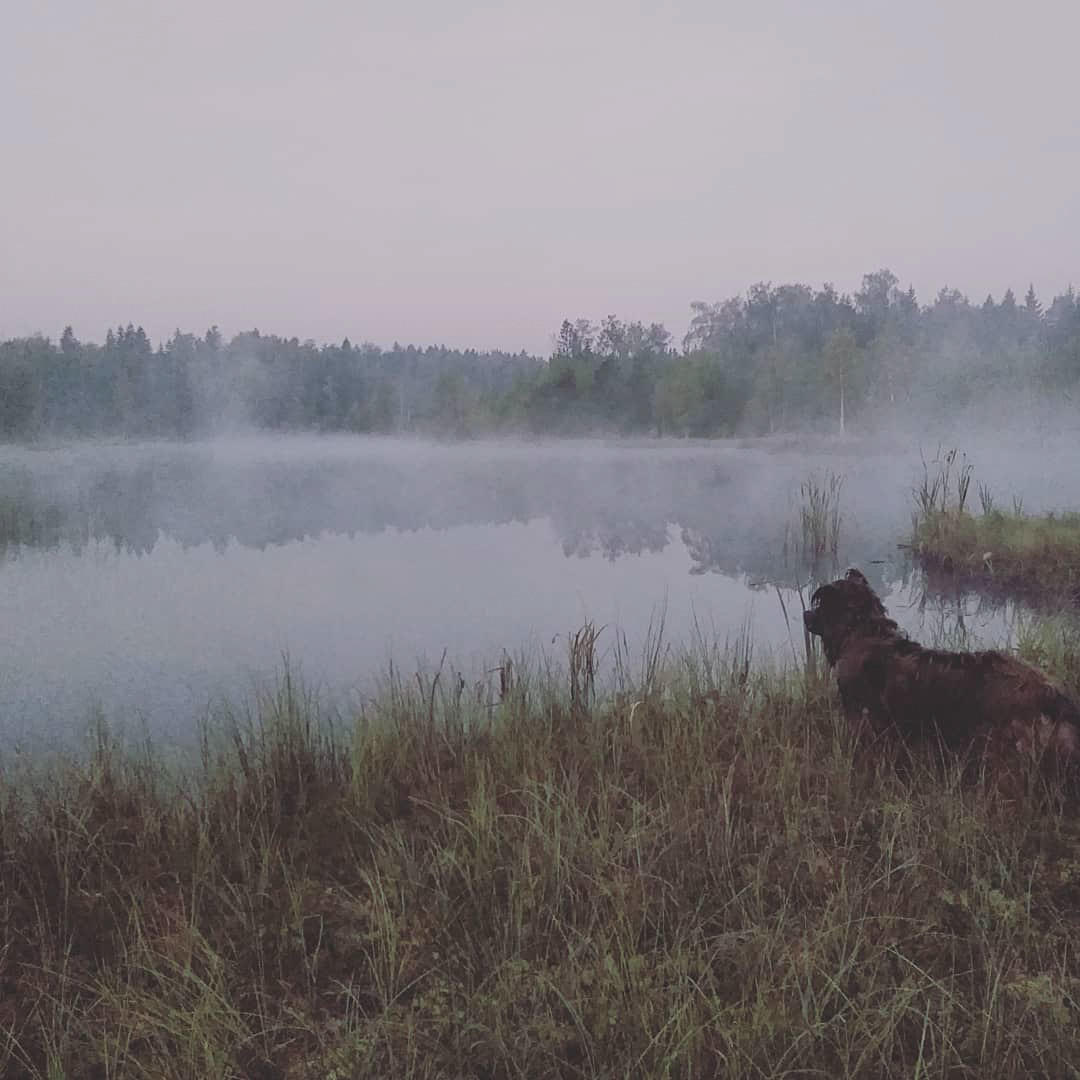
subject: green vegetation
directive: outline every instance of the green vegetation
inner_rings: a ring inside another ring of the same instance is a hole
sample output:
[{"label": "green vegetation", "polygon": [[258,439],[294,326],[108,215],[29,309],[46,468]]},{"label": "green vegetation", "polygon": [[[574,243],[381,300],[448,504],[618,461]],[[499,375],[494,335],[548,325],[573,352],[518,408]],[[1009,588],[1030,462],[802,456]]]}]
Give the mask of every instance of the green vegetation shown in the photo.
[{"label": "green vegetation", "polygon": [[810,476],[800,486],[801,501],[800,516],[802,532],[802,550],[806,558],[815,562],[829,555],[835,560],[838,552],[840,528],[842,517],[840,509],[840,495],[844,477],[827,469],[823,477]]},{"label": "green vegetation", "polygon": [[[541,672],[506,660],[477,687],[439,675],[407,683],[392,675],[377,700],[349,722],[328,720],[286,675],[249,721],[224,717],[208,727],[197,768],[168,767],[152,749],[124,749],[100,731],[90,756],[7,769],[0,808],[0,1075],[37,1077],[666,1076],[1075,1076],[1080,1055],[1080,831],[1038,784],[1012,804],[949,764],[854,757],[827,683],[751,661],[749,642],[727,651],[704,644],[673,652],[654,634],[639,672],[617,646],[610,682],[599,686],[597,630],[571,635],[569,664]],[[1056,633],[1030,639],[1038,658],[1080,672],[1077,642]]]},{"label": "green vegetation", "polygon": [[997,508],[991,492],[980,484],[978,491],[981,513],[975,514],[968,509],[972,466],[952,449],[933,467],[924,464],[924,478],[916,493],[916,510],[913,523],[913,550],[920,563],[931,572],[945,572],[962,582],[1004,595],[1014,595],[1064,607],[1080,598],[1080,513],[1024,515],[1021,501],[1015,499],[1011,512]]},{"label": "green vegetation", "polygon": [[1025,400],[1034,393],[1070,392],[1080,378],[1080,304],[1071,288],[1043,309],[1031,288],[1021,305],[1011,292],[978,305],[948,287],[923,307],[889,270],[867,274],[854,296],[841,295],[831,286],[755,284],[744,295],[715,303],[693,302],[690,328],[678,350],[665,326],[618,319],[563,321],[550,357],[416,346],[326,345],[246,331],[226,343],[215,327],[201,337],[179,331],[155,348],[140,327],[110,329],[102,346],[80,342],[69,326],[56,344],[41,336],[0,342],[0,439],[25,439],[58,436],[183,436],[244,423],[271,430],[418,432],[453,438],[506,431],[573,435],[592,431],[699,436],[762,434],[810,428],[826,431],[873,430],[883,421],[955,414],[989,391]]},{"label": "green vegetation", "polygon": [[[783,544],[783,560],[789,575],[794,572],[795,582],[789,582],[796,590],[804,611],[806,606],[805,592],[811,595],[815,586],[836,576],[840,571],[838,556],[842,521],[841,498],[844,476],[826,468],[821,474],[811,473],[801,482],[799,490],[798,521],[790,520],[785,525]],[[792,621],[778,582],[774,581],[776,595],[785,619],[793,649],[796,636],[802,636],[804,649],[803,656],[807,671],[811,674],[819,657],[815,641],[799,620],[801,635],[793,634]]]}]

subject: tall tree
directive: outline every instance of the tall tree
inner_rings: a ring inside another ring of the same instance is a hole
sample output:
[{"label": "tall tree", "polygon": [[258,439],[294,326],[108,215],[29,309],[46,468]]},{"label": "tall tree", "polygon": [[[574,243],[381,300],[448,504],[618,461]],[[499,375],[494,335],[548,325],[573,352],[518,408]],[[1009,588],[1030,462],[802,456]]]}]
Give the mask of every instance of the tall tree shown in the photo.
[{"label": "tall tree", "polygon": [[839,407],[839,431],[842,436],[846,431],[846,405],[849,387],[853,377],[857,354],[857,342],[854,334],[849,328],[841,328],[832,333],[826,343],[824,356],[827,379],[836,387]]}]

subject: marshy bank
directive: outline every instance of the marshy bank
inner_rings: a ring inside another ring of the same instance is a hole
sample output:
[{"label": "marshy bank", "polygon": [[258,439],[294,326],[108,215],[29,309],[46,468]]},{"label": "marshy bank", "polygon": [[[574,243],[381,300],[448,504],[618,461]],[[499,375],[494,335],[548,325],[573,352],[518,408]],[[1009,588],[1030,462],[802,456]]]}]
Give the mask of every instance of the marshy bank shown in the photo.
[{"label": "marshy bank", "polygon": [[[1069,1076],[1080,1058],[1080,826],[1038,787],[1010,805],[945,764],[856,760],[827,682],[759,660],[748,642],[669,651],[656,634],[638,663],[589,628],[575,636],[564,674],[504,658],[481,688],[444,676],[392,677],[357,716],[327,716],[286,672],[250,717],[222,717],[205,730],[197,760],[181,771],[148,745],[120,746],[100,730],[89,755],[6,767],[0,802],[0,1074],[31,1077],[624,1076],[924,1075]],[[1060,680],[1078,684],[1080,647],[1061,634],[1040,658]]]},{"label": "marshy bank", "polygon": [[[916,509],[913,516],[912,551],[933,582],[981,591],[992,597],[1019,599],[1039,608],[1062,609],[1080,605],[1080,512],[1072,511],[1025,514],[1022,497],[1014,497],[1010,510],[999,507],[989,487],[980,483],[972,492],[973,464],[952,449],[931,466],[924,463],[923,481],[915,491]],[[980,513],[971,509],[977,495]]]}]

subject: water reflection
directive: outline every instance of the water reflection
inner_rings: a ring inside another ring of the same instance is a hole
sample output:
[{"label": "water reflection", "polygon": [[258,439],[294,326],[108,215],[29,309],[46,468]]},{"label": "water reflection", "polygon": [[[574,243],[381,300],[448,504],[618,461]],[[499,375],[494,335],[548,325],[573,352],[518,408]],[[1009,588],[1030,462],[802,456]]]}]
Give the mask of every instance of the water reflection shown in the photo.
[{"label": "water reflection", "polygon": [[[906,458],[854,448],[845,456],[742,448],[721,444],[627,448],[591,444],[446,446],[360,439],[226,440],[211,443],[76,446],[43,451],[0,448],[0,557],[13,558],[26,549],[83,551],[88,544],[105,541],[121,552],[143,556],[166,538],[185,548],[209,544],[220,553],[231,543],[258,550],[327,534],[370,535],[383,532],[551,521],[565,558],[613,560],[663,552],[676,530],[690,558],[692,576],[716,573],[745,578],[751,586],[805,587],[848,565],[859,565],[880,592],[921,582],[920,610],[951,608],[962,625],[965,606],[990,603],[997,616],[1011,603],[1009,595],[959,593],[950,576],[916,574],[900,542],[908,531],[911,486],[920,465],[914,449]],[[844,475],[842,540],[836,558],[809,565],[792,550],[790,538],[797,524],[799,484],[817,467]],[[1041,449],[1037,475],[1047,475],[1045,451]]]},{"label": "water reflection", "polygon": [[[0,459],[0,550],[9,553],[23,547],[81,550],[89,541],[108,540],[120,551],[145,555],[165,536],[189,547],[209,542],[219,552],[230,542],[257,549],[329,533],[349,535],[529,522],[543,517],[553,522],[566,557],[613,559],[662,551],[669,542],[669,526],[677,526],[693,560],[692,573],[721,572],[773,583],[794,584],[804,574],[783,549],[795,491],[807,468],[806,458],[729,449],[656,450],[490,447],[483,452],[424,446],[397,452],[356,440],[353,453],[278,455],[229,452],[231,446],[158,446],[12,454]],[[881,567],[893,561],[897,525],[903,521],[903,507],[884,510],[880,508],[846,532],[842,558]],[[848,468],[871,479],[857,459]],[[848,489],[858,498],[858,476]]]},{"label": "water reflection", "polygon": [[[898,543],[909,526],[910,489],[920,467],[918,455],[872,454],[863,449],[825,456],[714,444],[639,448],[590,444],[441,446],[343,439],[250,440],[202,444],[75,447],[41,451],[0,449],[0,591],[6,618],[0,621],[0,721],[4,731],[55,730],[98,703],[107,712],[143,712],[165,726],[187,723],[212,694],[245,691],[289,653],[324,689],[354,688],[391,659],[408,667],[449,647],[457,664],[488,662],[505,648],[539,650],[588,618],[641,635],[660,605],[668,605],[667,632],[678,641],[696,624],[721,641],[735,638],[749,623],[757,645],[798,657],[802,635],[790,625],[813,583],[852,563],[862,568],[902,626],[922,642],[953,645],[1006,643],[1023,612],[1006,602],[954,593],[916,572]],[[837,560],[810,567],[794,556],[787,539],[798,516],[798,488],[810,469],[843,471],[843,521]],[[1038,508],[1038,490],[1028,487],[1027,505]]]}]

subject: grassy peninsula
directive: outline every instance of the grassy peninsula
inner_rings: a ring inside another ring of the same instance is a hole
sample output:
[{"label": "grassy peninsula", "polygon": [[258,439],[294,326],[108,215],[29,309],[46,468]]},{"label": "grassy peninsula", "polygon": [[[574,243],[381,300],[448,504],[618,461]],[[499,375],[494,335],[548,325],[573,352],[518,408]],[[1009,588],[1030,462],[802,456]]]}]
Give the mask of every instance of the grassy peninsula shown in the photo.
[{"label": "grassy peninsula", "polygon": [[1080,600],[1080,512],[1068,512],[1037,515],[1024,514],[1022,500],[1015,500],[1010,510],[1000,508],[989,490],[981,485],[976,489],[981,512],[972,512],[972,465],[954,449],[942,457],[934,469],[924,465],[924,479],[915,493],[916,507],[913,523],[913,550],[922,567],[932,574],[948,574],[961,586],[977,588],[991,595],[1021,598],[1043,606],[1065,607]]}]

